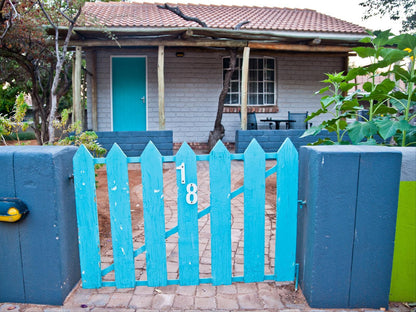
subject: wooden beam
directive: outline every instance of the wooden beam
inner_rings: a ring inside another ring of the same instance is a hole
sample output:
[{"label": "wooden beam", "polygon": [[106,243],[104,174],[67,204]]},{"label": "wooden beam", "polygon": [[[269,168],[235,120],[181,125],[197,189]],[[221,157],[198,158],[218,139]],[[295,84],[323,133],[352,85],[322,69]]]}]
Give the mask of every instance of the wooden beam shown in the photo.
[{"label": "wooden beam", "polygon": [[245,47],[243,53],[242,71],[241,90],[241,129],[243,130],[247,130],[247,116],[248,84],[248,75],[250,51],[250,47]]},{"label": "wooden beam", "polygon": [[165,130],[165,111],[164,82],[164,46],[159,46],[158,49],[158,63],[157,67],[158,77],[158,92],[159,112],[159,130]]},{"label": "wooden beam", "polygon": [[81,101],[81,73],[82,53],[81,55],[82,50],[81,47],[76,47],[75,57],[75,61],[73,71],[73,118],[74,122],[78,122],[79,121],[83,122],[83,109]]},{"label": "wooden beam", "polygon": [[313,46],[309,45],[291,44],[281,43],[259,42],[248,42],[248,46],[253,49],[275,50],[280,51],[289,51],[312,52],[350,52],[351,48],[343,46]]},{"label": "wooden beam", "polygon": [[97,89],[97,54],[96,50],[92,50],[91,53],[91,63],[90,70],[92,75],[91,78],[91,112],[92,128],[94,131],[98,131],[98,121],[97,106],[98,102]]},{"label": "wooden beam", "polygon": [[86,47],[114,47],[145,46],[159,46],[162,44],[167,47],[226,47],[230,48],[235,47],[235,48],[247,46],[247,41],[241,40],[211,40],[207,39],[195,40],[156,40],[134,39],[121,39],[116,41],[114,40],[77,40],[71,41],[71,45],[75,46]]}]

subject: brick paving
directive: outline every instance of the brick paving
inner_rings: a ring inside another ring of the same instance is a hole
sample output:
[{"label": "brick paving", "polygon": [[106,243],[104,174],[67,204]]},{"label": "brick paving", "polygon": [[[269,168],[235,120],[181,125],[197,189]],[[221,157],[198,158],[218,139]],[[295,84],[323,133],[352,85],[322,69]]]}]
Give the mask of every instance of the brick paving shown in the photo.
[{"label": "brick paving", "polygon": [[[310,308],[302,294],[301,290],[295,291],[293,283],[262,282],[249,284],[235,283],[231,285],[215,286],[208,284],[203,284],[196,286],[184,286],[172,285],[164,287],[153,287],[139,286],[133,289],[117,289],[113,287],[104,287],[100,289],[84,289],[78,284],[61,307],[8,303],[0,304],[0,312],[9,311],[26,311],[31,312],[46,311],[50,312],[67,311],[92,311],[96,312],[105,311],[147,312],[154,311],[273,311],[289,312],[308,311],[314,312],[325,311],[379,311],[370,309],[337,310],[331,309],[323,310]],[[243,214],[244,200],[243,195],[238,195],[232,202],[232,270],[233,276],[243,276],[244,254],[244,223]],[[164,164],[164,188],[166,231],[177,225],[176,200],[176,173],[174,164]],[[274,270],[274,253],[275,239],[274,234],[275,202],[275,194],[273,188],[268,188],[269,193],[266,199],[266,207],[265,274],[272,274]],[[199,220],[200,241],[199,245],[200,263],[200,278],[211,278],[210,231],[209,214]],[[199,211],[209,206],[208,162],[198,162],[198,199]],[[176,234],[168,238],[166,242],[168,279],[178,279],[178,239]],[[232,184],[234,190],[243,184],[242,162],[232,161]],[[145,263],[145,253],[135,259],[137,280],[146,280]],[[144,242],[143,223],[133,229],[134,249],[139,248]],[[102,248],[102,257],[103,269],[112,263],[111,241]],[[395,312],[412,311],[403,304],[392,303],[388,310]],[[114,272],[111,272],[103,278],[108,281],[114,280]],[[274,163],[268,160],[267,167],[271,167]]]}]

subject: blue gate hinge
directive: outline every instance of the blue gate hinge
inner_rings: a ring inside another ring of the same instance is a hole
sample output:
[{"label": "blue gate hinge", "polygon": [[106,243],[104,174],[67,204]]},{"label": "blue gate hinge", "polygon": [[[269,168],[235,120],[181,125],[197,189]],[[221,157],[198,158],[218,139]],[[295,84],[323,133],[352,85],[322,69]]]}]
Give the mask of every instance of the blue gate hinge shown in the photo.
[{"label": "blue gate hinge", "polygon": [[298,200],[298,204],[300,209],[303,209],[303,206],[306,205],[306,201],[302,200]]}]

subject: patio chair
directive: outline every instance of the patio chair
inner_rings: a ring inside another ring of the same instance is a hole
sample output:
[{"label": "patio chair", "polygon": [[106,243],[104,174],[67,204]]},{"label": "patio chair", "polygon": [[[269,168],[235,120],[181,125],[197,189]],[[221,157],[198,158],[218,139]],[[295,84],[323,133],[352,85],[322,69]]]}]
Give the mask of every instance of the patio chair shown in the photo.
[{"label": "patio chair", "polygon": [[[308,123],[304,121],[308,116],[308,112],[302,113],[291,113],[289,110],[288,115],[288,120],[294,120],[294,122],[288,122],[287,125],[287,129],[308,129]],[[309,127],[311,124],[310,122]]]},{"label": "patio chair", "polygon": [[[247,130],[256,130],[258,129],[257,124],[256,114],[253,112],[248,112],[247,115]],[[240,119],[241,121],[241,112],[239,112]]]}]

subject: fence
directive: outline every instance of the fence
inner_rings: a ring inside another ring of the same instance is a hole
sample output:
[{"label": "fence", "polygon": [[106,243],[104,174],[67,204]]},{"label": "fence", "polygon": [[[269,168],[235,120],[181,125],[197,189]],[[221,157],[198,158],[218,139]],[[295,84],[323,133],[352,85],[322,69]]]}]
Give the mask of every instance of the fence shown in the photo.
[{"label": "fence", "polygon": [[[162,156],[152,142],[148,144],[140,157],[127,157],[115,143],[106,158],[94,158],[84,146],[80,147],[74,158],[74,178],[76,198],[82,283],[84,288],[98,288],[104,286],[115,286],[119,288],[127,288],[141,285],[154,286],[163,286],[172,284],[195,285],[202,283],[211,283],[215,285],[225,285],[234,282],[258,282],[266,280],[281,281],[293,281],[295,276],[295,268],[298,174],[298,153],[290,140],[286,140],[277,153],[265,153],[255,139],[243,154],[231,154],[220,141],[208,155],[196,155],[185,142],[175,156]],[[100,244],[96,195],[95,164],[105,164],[107,172],[114,263],[105,268],[101,268]],[[276,233],[275,266],[274,274],[268,275],[264,274],[265,210],[265,179],[276,173]],[[143,189],[143,209],[145,244],[134,251],[133,247],[128,170],[128,164],[140,163]],[[244,276],[232,276],[231,263],[231,200],[244,192]],[[165,232],[163,169],[163,162],[176,164],[178,195],[177,199],[178,225]],[[211,278],[200,278],[198,244],[198,220],[210,213],[211,231]],[[198,211],[197,161],[209,161],[210,197],[210,206]],[[165,239],[178,232],[179,258],[179,279],[167,279]],[[244,185],[231,191],[231,160],[244,161]],[[134,258],[146,252],[147,281],[136,280]],[[102,277],[114,270],[115,274],[115,281],[103,281]],[[266,160],[276,160],[276,165],[266,171]]]}]

